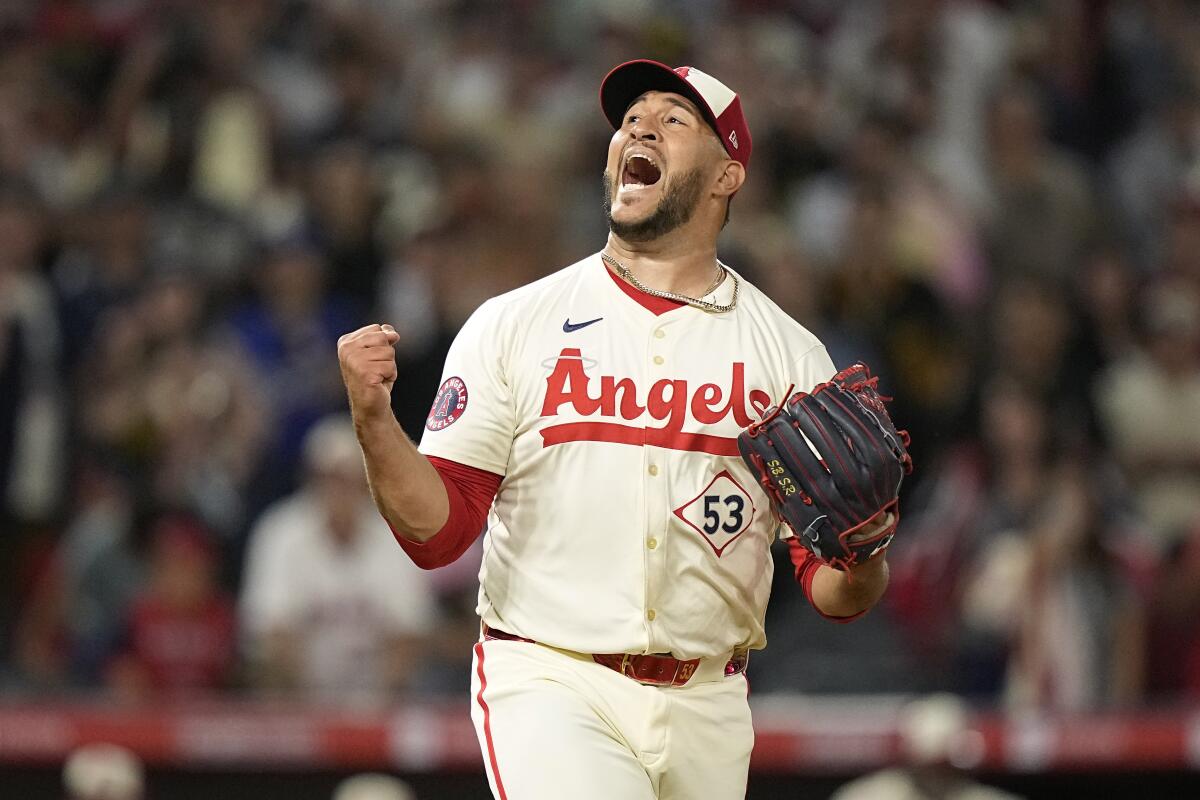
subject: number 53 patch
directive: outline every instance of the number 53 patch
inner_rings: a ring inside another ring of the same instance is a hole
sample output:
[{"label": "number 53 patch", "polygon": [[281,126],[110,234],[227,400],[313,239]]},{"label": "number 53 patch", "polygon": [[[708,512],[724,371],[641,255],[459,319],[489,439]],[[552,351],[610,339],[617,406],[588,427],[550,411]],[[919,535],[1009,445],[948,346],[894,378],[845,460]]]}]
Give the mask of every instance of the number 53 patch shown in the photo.
[{"label": "number 53 patch", "polygon": [[754,518],[755,508],[749,494],[728,472],[723,470],[715,476],[705,489],[695,498],[673,511],[677,517],[700,534],[718,556],[749,527]]}]

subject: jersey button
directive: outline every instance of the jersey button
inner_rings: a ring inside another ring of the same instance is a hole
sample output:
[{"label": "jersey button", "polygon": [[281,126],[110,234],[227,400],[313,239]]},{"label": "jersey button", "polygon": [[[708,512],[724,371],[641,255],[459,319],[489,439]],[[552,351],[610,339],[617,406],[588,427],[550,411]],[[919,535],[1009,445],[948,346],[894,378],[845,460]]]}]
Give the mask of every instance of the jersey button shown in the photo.
[{"label": "jersey button", "polygon": [[654,364],[661,365],[665,362],[662,356],[655,356],[653,359]]},{"label": "jersey button", "polygon": [[657,466],[652,464],[648,468],[648,473],[652,476],[657,476],[659,470]]},{"label": "jersey button", "polygon": [[655,338],[661,339],[665,337],[665,331],[660,328],[655,330],[654,334]]},{"label": "jersey button", "polygon": [[654,621],[656,617],[656,613],[654,609],[649,609],[646,614],[647,621]]},{"label": "jersey button", "polygon": [[652,550],[656,549],[658,543],[655,538],[650,538],[647,542],[648,549]]}]

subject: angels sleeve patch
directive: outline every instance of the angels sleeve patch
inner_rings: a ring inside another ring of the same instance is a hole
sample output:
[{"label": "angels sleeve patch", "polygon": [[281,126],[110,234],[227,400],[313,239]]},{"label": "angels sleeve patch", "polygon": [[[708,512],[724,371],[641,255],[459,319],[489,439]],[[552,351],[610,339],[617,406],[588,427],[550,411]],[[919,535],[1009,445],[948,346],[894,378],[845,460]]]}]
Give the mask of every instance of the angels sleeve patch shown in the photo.
[{"label": "angels sleeve patch", "polygon": [[426,423],[426,428],[431,431],[440,431],[452,424],[462,416],[467,405],[468,395],[467,388],[464,381],[458,377],[450,377],[443,382],[438,391]]}]

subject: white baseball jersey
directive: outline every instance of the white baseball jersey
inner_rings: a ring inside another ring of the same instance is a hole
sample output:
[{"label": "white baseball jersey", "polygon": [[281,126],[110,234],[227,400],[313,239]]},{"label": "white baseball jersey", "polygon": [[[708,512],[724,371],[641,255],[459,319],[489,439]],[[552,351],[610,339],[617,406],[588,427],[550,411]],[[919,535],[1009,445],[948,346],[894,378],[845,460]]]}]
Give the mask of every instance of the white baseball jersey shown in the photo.
[{"label": "white baseball jersey", "polygon": [[273,629],[285,628],[301,635],[300,678],[303,687],[318,694],[342,694],[386,690],[381,645],[393,637],[428,633],[437,620],[430,578],[397,549],[391,532],[370,501],[365,499],[353,541],[337,544],[326,529],[324,513],[316,499],[303,491],[270,507],[255,525],[249,544],[240,608],[241,621],[251,647]]},{"label": "white baseball jersey", "polygon": [[[716,314],[685,305],[656,316],[617,282],[596,254],[543,279],[485,302],[466,323],[449,351],[442,383],[420,445],[420,451],[504,476],[488,521],[478,609],[485,624],[550,645],[582,653],[671,653],[680,658],[720,656],[738,647],[764,647],[764,616],[773,572],[769,547],[779,527],[764,492],[739,457],[735,437],[792,386],[805,390],[831,378],[836,369],[819,341],[743,278],[735,310]],[[734,281],[727,279],[715,292],[717,303],[729,303]]]}]

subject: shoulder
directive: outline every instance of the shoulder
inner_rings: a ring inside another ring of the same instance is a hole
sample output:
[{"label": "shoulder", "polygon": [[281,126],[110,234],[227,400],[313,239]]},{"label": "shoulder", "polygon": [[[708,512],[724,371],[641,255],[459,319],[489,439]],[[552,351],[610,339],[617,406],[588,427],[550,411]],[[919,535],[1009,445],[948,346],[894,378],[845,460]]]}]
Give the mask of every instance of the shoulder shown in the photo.
[{"label": "shoulder", "polygon": [[265,510],[254,525],[250,538],[250,547],[255,550],[282,548],[291,549],[304,542],[312,528],[311,522],[317,515],[311,498],[301,492],[278,501]]},{"label": "shoulder", "polygon": [[589,259],[585,259],[533,282],[486,300],[474,311],[462,326],[456,338],[456,349],[494,353],[510,351],[520,343],[530,328],[531,321],[551,313],[560,306],[564,296],[578,290],[588,274]]},{"label": "shoulder", "polygon": [[825,348],[819,338],[807,328],[788,314],[764,292],[744,277],[734,271],[740,283],[739,302],[741,309],[754,326],[761,328],[767,333],[786,343],[796,359],[811,351],[818,350],[823,353]]},{"label": "shoulder", "polygon": [[531,308],[537,307],[546,301],[574,288],[586,275],[587,268],[596,256],[591,255],[586,258],[537,280],[496,296],[484,302],[473,316],[515,319]]}]

